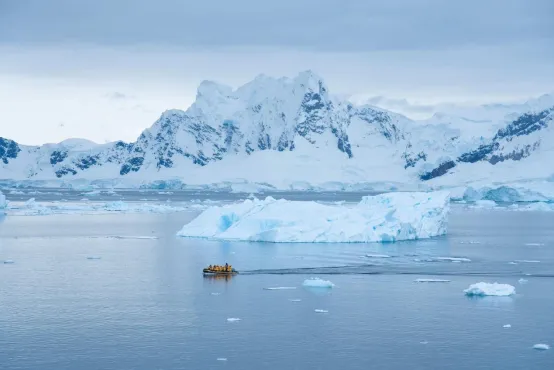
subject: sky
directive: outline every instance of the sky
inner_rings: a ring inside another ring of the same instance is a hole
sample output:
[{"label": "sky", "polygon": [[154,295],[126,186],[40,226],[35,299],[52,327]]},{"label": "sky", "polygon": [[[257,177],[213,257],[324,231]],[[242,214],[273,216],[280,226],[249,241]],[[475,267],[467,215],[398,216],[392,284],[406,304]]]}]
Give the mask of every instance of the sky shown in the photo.
[{"label": "sky", "polygon": [[207,79],[237,87],[260,74],[293,77],[301,71],[311,69],[324,78],[331,93],[383,106],[417,119],[428,117],[446,103],[473,104],[522,101],[554,90],[554,0],[477,0],[455,1],[433,0],[336,0],[282,0],[276,1],[232,0],[117,0],[0,0],[0,135],[28,145],[59,141],[72,137],[82,137],[101,143],[120,139],[132,141],[167,109],[186,109],[194,100],[198,83]]}]

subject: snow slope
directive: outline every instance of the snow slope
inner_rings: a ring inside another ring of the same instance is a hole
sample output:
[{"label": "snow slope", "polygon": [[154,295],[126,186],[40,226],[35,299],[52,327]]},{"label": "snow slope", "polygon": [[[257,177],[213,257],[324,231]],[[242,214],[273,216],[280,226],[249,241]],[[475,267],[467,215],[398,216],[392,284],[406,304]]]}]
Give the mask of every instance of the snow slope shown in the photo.
[{"label": "snow slope", "polygon": [[206,210],[181,229],[176,235],[186,237],[198,237],[225,240],[260,241],[267,242],[392,242],[400,240],[409,240],[432,237],[446,233],[449,209],[449,192],[415,192],[413,193],[388,193],[375,196],[364,197],[360,203],[352,207],[322,205],[315,202],[278,200],[268,197],[264,200],[247,200],[242,203],[212,207]]},{"label": "snow slope", "polygon": [[274,78],[262,75],[236,89],[209,81],[200,83],[195,101],[187,111],[168,110],[133,143],[117,142],[99,145],[86,140],[72,139],[56,144],[48,144],[38,147],[20,145],[12,140],[0,138],[0,180],[24,182],[38,186],[66,186],[101,180],[113,186],[147,186],[159,181],[175,184],[199,185],[234,183],[255,183],[279,189],[352,188],[374,183],[411,184],[416,190],[419,183],[433,188],[496,182],[503,183],[553,179],[554,169],[549,165],[554,149],[554,95],[546,95],[519,105],[493,105],[436,115],[424,121],[413,121],[403,116],[369,105],[356,105],[332,96],[323,79],[311,71],[304,71],[294,78]]}]

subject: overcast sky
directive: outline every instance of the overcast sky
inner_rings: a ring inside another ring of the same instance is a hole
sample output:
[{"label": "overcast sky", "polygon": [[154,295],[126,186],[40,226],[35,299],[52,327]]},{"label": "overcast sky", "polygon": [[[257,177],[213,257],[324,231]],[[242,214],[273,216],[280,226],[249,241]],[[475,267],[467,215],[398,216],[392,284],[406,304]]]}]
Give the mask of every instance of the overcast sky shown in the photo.
[{"label": "overcast sky", "polygon": [[204,0],[200,1],[154,0],[0,0],[0,135],[28,144],[59,141],[69,137],[84,137],[99,142],[118,139],[133,140],[166,109],[188,107],[194,99],[196,87],[201,80],[212,79],[235,87],[262,73],[277,76],[294,76],[301,70],[312,69],[325,79],[332,93],[367,98],[418,118],[431,114],[436,104],[446,102],[469,102],[473,104],[501,101],[518,101],[554,91],[554,0],[474,0],[458,1],[434,0],[341,1],[315,0]]}]

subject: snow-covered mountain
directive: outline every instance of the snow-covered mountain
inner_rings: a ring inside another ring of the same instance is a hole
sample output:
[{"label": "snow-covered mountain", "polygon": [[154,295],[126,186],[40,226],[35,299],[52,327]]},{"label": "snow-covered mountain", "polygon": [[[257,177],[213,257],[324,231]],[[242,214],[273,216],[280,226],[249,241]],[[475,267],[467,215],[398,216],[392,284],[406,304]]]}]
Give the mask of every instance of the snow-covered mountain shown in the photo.
[{"label": "snow-covered mountain", "polygon": [[265,183],[282,188],[288,184],[334,182],[349,183],[392,182],[408,183],[445,181],[453,184],[473,179],[508,180],[549,176],[554,172],[549,160],[554,148],[554,96],[548,95],[521,105],[507,106],[485,106],[475,110],[452,115],[438,114],[425,121],[413,121],[404,116],[369,105],[358,105],[333,97],[322,79],[309,70],[292,79],[260,76],[236,90],[207,80],[198,87],[196,100],[188,110],[168,110],[133,143],[117,142],[99,145],[85,140],[67,140],[58,144],[46,144],[38,147],[20,145],[12,140],[0,138],[0,179],[21,180],[50,180],[67,181],[79,179],[116,179],[121,181],[152,182],[159,180],[176,179],[188,184],[204,184],[242,179],[250,182]]}]

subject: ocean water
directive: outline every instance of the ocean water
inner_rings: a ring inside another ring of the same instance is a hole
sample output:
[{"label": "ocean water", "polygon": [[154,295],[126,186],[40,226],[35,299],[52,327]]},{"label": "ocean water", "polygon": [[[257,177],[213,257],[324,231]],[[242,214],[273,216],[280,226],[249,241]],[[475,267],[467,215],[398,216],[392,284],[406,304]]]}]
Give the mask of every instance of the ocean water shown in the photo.
[{"label": "ocean water", "polygon": [[[11,369],[310,369],[554,369],[554,350],[538,351],[531,348],[538,343],[554,344],[554,215],[547,212],[524,212],[469,210],[454,206],[448,236],[426,240],[388,244],[280,244],[219,242],[174,237],[176,232],[197,213],[10,216],[0,219],[0,261],[13,260],[10,264],[0,263],[0,369]],[[512,297],[467,298],[462,290],[479,281],[514,284],[518,293]],[[229,279],[203,278],[201,268],[209,264],[229,262],[243,273]],[[333,281],[334,289],[303,289],[302,280],[314,276]],[[415,283],[418,278],[448,279],[449,283]],[[469,262],[452,262],[444,257],[466,258]],[[271,287],[290,287],[296,289],[266,290]],[[324,200],[342,199],[340,193]]]}]

